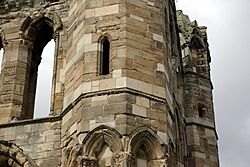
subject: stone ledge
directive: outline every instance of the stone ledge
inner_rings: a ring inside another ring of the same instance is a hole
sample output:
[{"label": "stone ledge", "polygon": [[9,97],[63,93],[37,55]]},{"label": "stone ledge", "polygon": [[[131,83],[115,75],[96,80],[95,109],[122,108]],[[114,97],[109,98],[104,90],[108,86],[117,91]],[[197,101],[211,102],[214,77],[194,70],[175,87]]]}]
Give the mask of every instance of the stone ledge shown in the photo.
[{"label": "stone ledge", "polygon": [[116,89],[106,90],[94,92],[86,93],[82,93],[76,100],[69,104],[67,108],[66,107],[62,113],[61,112],[61,117],[65,116],[78,102],[80,102],[81,99],[86,98],[99,96],[106,95],[116,94],[125,93],[136,95],[140,95],[140,96],[148,98],[154,100],[159,101],[165,103],[168,107],[167,103],[168,104],[165,98],[158,97],[153,95],[149,94],[136,90],[128,88],[118,88]]},{"label": "stone ledge", "polygon": [[61,116],[50,116],[52,117],[48,117],[36,119],[21,120],[9,123],[4,124],[0,124],[0,129],[2,128],[11,127],[23,125],[33,124],[37,123],[41,123],[52,122],[61,121]]},{"label": "stone ledge", "polygon": [[202,126],[206,128],[214,130],[217,141],[219,139],[218,136],[215,125],[214,124],[214,123],[206,121],[203,121],[199,119],[195,118],[185,118],[185,125],[188,126],[196,125],[198,126]]},{"label": "stone ledge", "polygon": [[213,123],[208,121],[197,118],[186,118],[185,121],[186,124],[194,124],[204,126],[208,128],[213,129],[215,128]]}]

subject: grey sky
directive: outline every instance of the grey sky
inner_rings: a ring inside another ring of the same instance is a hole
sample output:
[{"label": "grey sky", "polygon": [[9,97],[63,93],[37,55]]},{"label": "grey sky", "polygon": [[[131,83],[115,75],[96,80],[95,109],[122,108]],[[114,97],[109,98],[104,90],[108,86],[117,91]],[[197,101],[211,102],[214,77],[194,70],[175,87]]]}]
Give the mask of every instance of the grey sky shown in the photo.
[{"label": "grey sky", "polygon": [[[50,97],[51,92],[52,72],[53,62],[54,54],[53,56],[54,51],[55,43],[52,41],[48,43],[44,49],[42,56],[42,60],[40,65],[39,65],[37,89],[35,107],[35,111],[34,116],[35,118],[39,118],[48,116],[50,109],[50,99],[47,97]],[[0,64],[2,64],[3,50],[2,48],[0,51]]]},{"label": "grey sky", "polygon": [[39,64],[38,79],[35,106],[35,110],[34,117],[36,118],[45,117],[49,115],[50,107],[50,100],[51,92],[52,78],[53,68],[54,52],[55,43],[53,40],[49,42],[44,49],[42,55],[42,60],[40,66]]},{"label": "grey sky", "polygon": [[192,20],[196,19],[200,25],[204,25],[208,27],[208,35],[210,46],[212,61],[212,78],[214,85],[214,100],[217,124],[217,128],[219,137],[219,150],[221,165],[221,167],[249,167],[250,161],[250,108],[250,103],[249,99],[250,91],[249,87],[250,85],[250,64],[249,66],[250,56],[249,52],[250,44],[250,33],[249,29],[250,25],[250,0],[179,0],[176,7],[183,10],[185,14],[188,14]]}]

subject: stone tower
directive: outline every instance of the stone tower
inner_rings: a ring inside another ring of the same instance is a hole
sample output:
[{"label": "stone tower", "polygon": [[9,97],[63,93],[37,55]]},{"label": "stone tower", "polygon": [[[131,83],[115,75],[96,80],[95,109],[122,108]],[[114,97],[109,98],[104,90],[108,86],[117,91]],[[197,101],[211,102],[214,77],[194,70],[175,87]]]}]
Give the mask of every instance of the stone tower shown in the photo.
[{"label": "stone tower", "polygon": [[192,22],[189,20],[188,16],[184,15],[181,11],[177,11],[178,24],[181,32],[180,35],[180,40],[182,52],[183,81],[183,105],[185,113],[185,125],[187,140],[187,149],[188,153],[187,158],[187,162],[189,166],[219,166],[217,140],[217,135],[215,127],[215,122],[213,105],[212,92],[213,87],[210,76],[210,64],[211,60],[210,53],[208,46],[207,37],[207,28],[203,26],[198,26],[198,23],[196,21]]},{"label": "stone tower", "polygon": [[[0,166],[31,167],[130,167],[199,167],[218,167],[217,139],[214,122],[212,99],[212,87],[209,72],[210,58],[206,36],[206,29],[190,22],[182,13],[178,13],[178,27],[174,0],[15,0],[5,0],[0,2],[0,46],[4,51],[2,66],[0,76]],[[52,38],[55,43],[51,98],[50,114],[47,118],[33,119],[38,70],[41,62],[43,49]]]}]

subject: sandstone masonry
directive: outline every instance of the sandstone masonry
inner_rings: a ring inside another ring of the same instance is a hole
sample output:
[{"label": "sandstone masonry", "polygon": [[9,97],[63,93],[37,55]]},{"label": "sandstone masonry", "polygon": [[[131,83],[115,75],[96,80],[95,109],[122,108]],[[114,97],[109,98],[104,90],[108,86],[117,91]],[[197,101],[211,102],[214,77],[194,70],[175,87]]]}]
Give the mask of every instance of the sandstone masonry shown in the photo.
[{"label": "sandstone masonry", "polygon": [[[0,46],[4,51],[2,66],[0,76],[0,166],[31,167],[140,167],[218,167],[219,163],[212,94],[213,88],[210,77],[210,65],[211,59],[207,41],[206,27],[199,26],[196,21],[192,22],[180,11],[176,11],[174,0],[16,0],[18,1],[6,0],[0,2]],[[40,119],[33,119],[38,67],[42,60],[41,56],[43,49],[52,38],[55,42],[54,60],[52,84],[50,112],[48,117]]]}]

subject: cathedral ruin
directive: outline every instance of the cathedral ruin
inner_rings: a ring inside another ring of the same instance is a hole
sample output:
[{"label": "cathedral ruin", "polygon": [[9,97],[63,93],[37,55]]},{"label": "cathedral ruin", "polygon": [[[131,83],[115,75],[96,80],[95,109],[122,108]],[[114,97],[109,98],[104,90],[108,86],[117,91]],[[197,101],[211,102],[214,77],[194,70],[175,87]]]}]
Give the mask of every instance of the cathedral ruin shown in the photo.
[{"label": "cathedral ruin", "polygon": [[[181,11],[176,11],[174,0],[0,0],[0,48],[3,52],[0,76],[0,167],[7,167],[219,167],[218,152],[212,93],[213,87],[210,76],[210,64],[211,60],[207,38],[206,27],[198,25],[196,21],[192,21]],[[43,60],[41,56],[44,48],[51,39],[55,41],[53,73],[52,78],[48,78],[52,82],[51,96],[46,98],[52,99],[49,114],[46,118],[33,119],[39,65]]]}]

